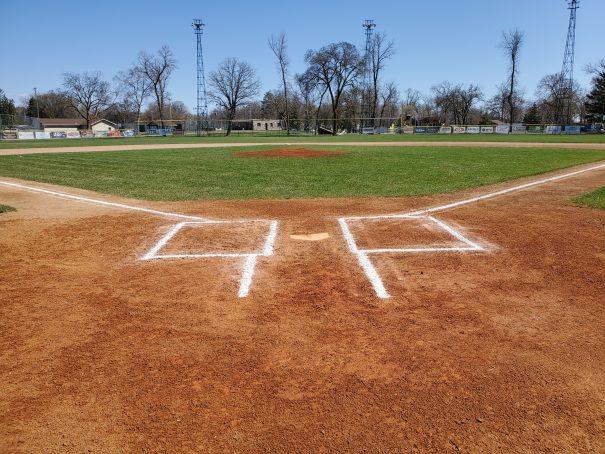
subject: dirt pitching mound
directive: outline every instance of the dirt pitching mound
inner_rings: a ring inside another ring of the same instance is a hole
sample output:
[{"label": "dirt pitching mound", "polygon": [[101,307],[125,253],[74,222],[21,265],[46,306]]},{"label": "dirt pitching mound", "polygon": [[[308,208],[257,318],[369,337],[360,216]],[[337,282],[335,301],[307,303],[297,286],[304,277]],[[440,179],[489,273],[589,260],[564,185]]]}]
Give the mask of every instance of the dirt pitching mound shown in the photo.
[{"label": "dirt pitching mound", "polygon": [[349,153],[345,151],[332,150],[332,151],[308,149],[304,148],[280,148],[276,149],[248,152],[234,152],[233,155],[243,157],[269,157],[292,158],[314,158],[328,156],[335,156]]}]

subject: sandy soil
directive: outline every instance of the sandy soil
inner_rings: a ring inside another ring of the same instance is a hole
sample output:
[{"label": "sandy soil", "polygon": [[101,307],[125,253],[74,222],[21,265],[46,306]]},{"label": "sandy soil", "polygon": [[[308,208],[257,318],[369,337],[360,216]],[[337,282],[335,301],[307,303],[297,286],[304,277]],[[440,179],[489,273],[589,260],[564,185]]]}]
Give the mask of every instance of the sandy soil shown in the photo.
[{"label": "sandy soil", "polygon": [[[19,211],[0,215],[0,452],[310,452],[605,452],[605,211],[574,206],[569,198],[605,185],[605,171],[601,170],[434,215],[486,247],[487,252],[373,256],[373,260],[393,298],[380,301],[349,251],[336,221],[336,216],[379,214],[422,208],[488,190],[428,198],[410,198],[148,203],[154,208],[224,219],[258,218],[277,219],[280,223],[274,256],[259,259],[249,298],[236,298],[242,259],[167,260],[142,262],[138,260],[177,220],[98,206],[0,187],[1,200]],[[381,223],[372,238],[370,225],[357,226],[356,232],[367,245],[395,244],[400,236],[403,245],[446,241],[436,232],[425,232],[419,224],[399,225]],[[170,247],[203,248],[216,239],[246,234],[237,230],[205,236],[203,230],[191,232]],[[329,232],[327,240],[312,242],[294,241],[289,235]],[[119,199],[64,187],[63,191],[111,200]],[[250,242],[237,240],[232,247],[249,248]],[[119,200],[139,206],[144,202]]]},{"label": "sandy soil", "polygon": [[[157,149],[225,148],[259,146],[273,147],[277,146],[286,147],[301,145],[301,143],[281,142],[252,143],[208,143],[174,144],[118,145],[48,148],[0,149],[0,156],[5,155],[37,154],[44,153],[59,153],[119,151],[127,151]],[[342,147],[353,146],[376,147],[467,147],[504,148],[551,148],[576,149],[605,150],[605,143],[534,143],[512,142],[358,142],[352,141],[350,142],[312,142],[304,145],[323,146],[337,146]]]}]

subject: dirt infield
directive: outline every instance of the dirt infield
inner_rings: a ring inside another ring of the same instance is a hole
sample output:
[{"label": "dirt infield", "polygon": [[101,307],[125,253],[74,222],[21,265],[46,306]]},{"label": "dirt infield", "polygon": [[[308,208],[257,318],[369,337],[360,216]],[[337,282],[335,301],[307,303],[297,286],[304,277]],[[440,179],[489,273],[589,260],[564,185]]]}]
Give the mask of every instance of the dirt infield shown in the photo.
[{"label": "dirt infield", "polygon": [[[527,182],[531,179],[439,197],[156,203],[124,200],[85,191],[19,182],[90,198],[215,219],[275,219],[280,223],[273,255],[259,258],[249,297],[237,298],[242,257],[140,261],[141,257],[181,220],[112,206],[100,206],[0,185],[1,200],[19,211],[0,215],[0,382],[0,452],[530,452],[605,452],[605,211],[574,206],[569,198],[605,185],[605,170],[601,169],[433,214],[482,247],[484,251],[376,255],[371,258],[392,297],[380,300],[347,245],[336,218],[343,216],[363,216],[405,212],[455,201]],[[360,246],[371,248],[450,244],[451,239],[428,222],[350,222]],[[166,245],[167,252],[244,251],[261,247],[265,231],[230,225],[187,230]],[[295,241],[290,235],[328,233],[322,241]]]},{"label": "dirt infield", "polygon": [[276,149],[272,149],[259,151],[237,152],[232,153],[233,155],[241,157],[267,157],[290,158],[314,158],[328,156],[337,156],[347,154],[347,151],[339,151],[333,150],[329,151],[323,150],[318,150],[303,148],[280,148]]},{"label": "dirt infield", "polygon": [[319,142],[300,143],[287,142],[216,143],[178,144],[116,145],[46,148],[0,149],[0,155],[13,155],[51,153],[103,152],[110,151],[127,151],[161,149],[222,148],[257,147],[289,147],[303,144],[307,146],[334,146],[343,147],[352,146],[375,147],[462,147],[467,148],[472,147],[495,148],[549,148],[605,150],[605,143],[536,143],[514,142],[358,142],[352,141],[350,142]]}]

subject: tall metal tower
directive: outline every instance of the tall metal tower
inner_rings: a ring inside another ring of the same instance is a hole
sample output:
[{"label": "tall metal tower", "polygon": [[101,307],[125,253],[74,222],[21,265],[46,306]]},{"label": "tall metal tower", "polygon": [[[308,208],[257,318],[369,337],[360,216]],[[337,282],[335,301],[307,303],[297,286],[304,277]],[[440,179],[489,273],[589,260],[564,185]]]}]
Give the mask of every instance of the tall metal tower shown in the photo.
[{"label": "tall metal tower", "polygon": [[579,0],[566,0],[570,11],[570,16],[566,44],[561,76],[561,82],[563,85],[563,97],[562,112],[564,112],[568,123],[572,121],[573,86],[574,78],[575,43],[577,12],[579,8]]},{"label": "tall metal tower", "polygon": [[207,125],[208,112],[207,99],[207,95],[204,70],[202,46],[202,36],[205,25],[201,19],[194,19],[192,24],[197,40],[197,96],[196,119],[196,132],[198,137]]},{"label": "tall metal tower", "polygon": [[364,120],[362,121],[362,125],[373,126],[373,119],[369,119],[372,115],[372,70],[372,60],[371,56],[372,48],[372,41],[373,31],[376,26],[374,20],[365,20],[362,25],[365,30],[366,43],[365,44],[365,52],[366,64],[364,78],[364,92],[363,113]]}]

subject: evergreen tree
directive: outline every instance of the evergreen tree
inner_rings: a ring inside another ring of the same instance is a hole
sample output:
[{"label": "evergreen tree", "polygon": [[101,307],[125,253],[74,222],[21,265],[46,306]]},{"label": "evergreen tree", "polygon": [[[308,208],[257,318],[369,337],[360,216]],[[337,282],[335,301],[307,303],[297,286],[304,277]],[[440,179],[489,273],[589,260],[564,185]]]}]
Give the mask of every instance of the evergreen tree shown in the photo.
[{"label": "evergreen tree", "polygon": [[16,115],[16,108],[13,100],[6,97],[2,89],[0,89],[0,114],[3,115],[12,115],[12,116]]},{"label": "evergreen tree", "polygon": [[585,104],[587,114],[587,118],[597,121],[603,121],[605,114],[605,69],[597,73],[593,79],[593,87],[591,91],[587,96],[587,100]]},{"label": "evergreen tree", "polygon": [[533,125],[541,123],[538,111],[537,105],[534,103],[530,109],[528,110],[523,119],[523,124]]}]

